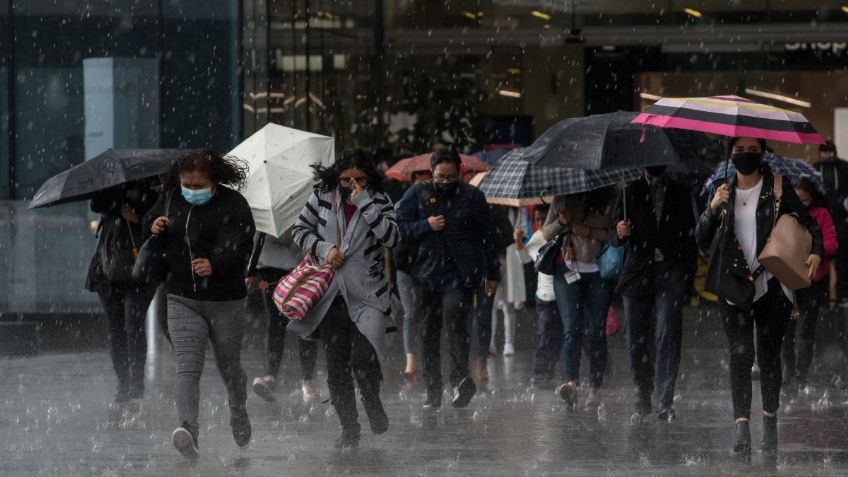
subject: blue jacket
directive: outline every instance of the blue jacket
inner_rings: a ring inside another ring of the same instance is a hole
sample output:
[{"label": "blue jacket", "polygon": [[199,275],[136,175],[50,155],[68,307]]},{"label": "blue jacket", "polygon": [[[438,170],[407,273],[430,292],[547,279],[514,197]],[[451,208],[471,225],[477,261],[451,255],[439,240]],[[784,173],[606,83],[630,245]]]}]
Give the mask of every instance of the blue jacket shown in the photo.
[{"label": "blue jacket", "polygon": [[[412,274],[432,291],[443,291],[460,285],[475,289],[483,284],[484,279],[500,281],[500,267],[496,244],[496,232],[484,194],[475,188],[460,182],[454,197],[447,197],[437,191],[431,183],[416,185],[408,189],[396,207],[397,220],[402,240],[419,245]],[[432,231],[427,220],[430,216],[445,215],[446,226],[440,233]]]}]

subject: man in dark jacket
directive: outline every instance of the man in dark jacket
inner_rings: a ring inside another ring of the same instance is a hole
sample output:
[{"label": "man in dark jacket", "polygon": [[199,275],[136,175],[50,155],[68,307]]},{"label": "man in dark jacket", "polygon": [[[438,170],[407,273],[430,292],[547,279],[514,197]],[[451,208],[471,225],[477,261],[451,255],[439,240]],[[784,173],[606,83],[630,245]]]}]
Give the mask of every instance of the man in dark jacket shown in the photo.
[{"label": "man in dark jacket", "polygon": [[845,302],[848,297],[848,245],[848,214],[845,207],[845,201],[848,196],[848,163],[838,158],[836,148],[832,141],[826,143],[819,146],[819,154],[820,160],[815,165],[816,169],[820,172],[825,189],[825,195],[836,231],[839,245],[834,262],[837,278],[837,299],[841,302]]},{"label": "man in dark jacket", "polygon": [[426,408],[437,408],[441,406],[442,384],[440,350],[441,331],[443,320],[449,327],[448,334],[451,360],[450,381],[454,389],[453,407],[466,407],[476,392],[476,385],[468,375],[469,337],[466,320],[474,289],[484,283],[487,294],[493,294],[500,279],[499,262],[496,249],[495,230],[484,195],[478,190],[460,181],[460,157],[453,148],[444,148],[432,154],[433,182],[416,185],[409,189],[397,205],[397,220],[403,241],[418,243],[417,257],[411,272],[422,285],[423,341],[424,375],[427,391]]},{"label": "man in dark jacket", "polygon": [[682,312],[687,286],[693,276],[697,255],[697,247],[694,239],[695,219],[691,205],[693,197],[685,187],[665,174],[665,166],[648,167],[644,176],[630,184],[625,191],[624,202],[620,204],[614,241],[625,246],[625,256],[617,290],[623,296],[627,347],[630,357],[632,375],[637,387],[637,404],[634,419],[641,420],[651,414],[653,394],[659,418],[670,421],[676,417],[673,408],[674,389],[680,361],[682,330]]}]

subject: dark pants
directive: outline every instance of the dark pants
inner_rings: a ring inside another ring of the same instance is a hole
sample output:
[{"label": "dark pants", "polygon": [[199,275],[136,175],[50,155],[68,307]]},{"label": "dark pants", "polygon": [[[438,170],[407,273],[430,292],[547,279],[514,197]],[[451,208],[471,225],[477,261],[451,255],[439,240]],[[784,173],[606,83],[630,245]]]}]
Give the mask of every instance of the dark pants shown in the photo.
[{"label": "dark pants", "polygon": [[118,380],[116,400],[123,401],[144,397],[144,369],[146,358],[147,343],[145,331],[146,312],[155,293],[155,287],[135,285],[124,285],[112,284],[105,290],[98,293],[108,321],[110,344],[110,354]]},{"label": "dark pants", "polygon": [[556,366],[562,346],[563,334],[561,321],[556,306],[556,301],[545,301],[536,297],[537,329],[537,348],[534,358],[534,377],[543,380],[553,379]]},{"label": "dark pants", "polygon": [[682,309],[684,304],[686,283],[684,279],[684,272],[680,267],[663,262],[654,265],[654,293],[646,296],[623,296],[624,307],[626,344],[630,360],[631,375],[638,390],[639,406],[649,412],[653,395],[653,400],[658,410],[670,409],[673,404],[674,390],[680,362],[682,331]]},{"label": "dark pants", "polygon": [[492,314],[494,303],[494,295],[488,295],[485,291],[485,287],[481,286],[473,292],[476,306],[473,311],[469,315],[467,330],[473,330],[473,317],[476,316],[477,322],[477,346],[476,351],[478,357],[488,358],[490,353],[489,347],[492,335]]},{"label": "dark pants", "polygon": [[447,338],[449,342],[450,362],[449,380],[451,385],[455,387],[468,375],[469,339],[467,320],[473,293],[473,289],[459,287],[440,292],[434,292],[422,287],[422,297],[421,301],[423,322],[422,337],[422,347],[424,366],[423,374],[428,394],[433,395],[441,393],[443,386],[441,368],[441,333],[444,322],[447,327]]},{"label": "dark pants", "polygon": [[578,281],[568,284],[565,278],[566,269],[565,265],[558,265],[554,278],[554,284],[557,306],[562,323],[564,334],[562,349],[564,364],[563,381],[578,381],[579,375],[583,335],[587,334],[589,361],[589,386],[595,388],[602,386],[608,355],[605,327],[612,289],[612,283],[601,278],[599,273],[583,273]]},{"label": "dark pants", "polygon": [[782,347],[782,358],[784,371],[787,381],[791,380],[800,386],[805,386],[807,381],[807,374],[814,355],[814,341],[819,309],[826,296],[828,283],[828,275],[820,280],[813,283],[811,287],[796,291],[796,301],[799,315],[797,320],[788,320]]},{"label": "dark pants", "polygon": [[[267,318],[267,323],[265,339],[266,375],[277,377],[284,353],[286,332],[286,327],[290,320],[282,316],[273,302],[274,287],[278,281],[288,273],[282,269],[270,268],[261,268],[256,270],[258,279],[269,283],[269,288],[263,292],[263,302]],[[303,380],[309,380],[313,379],[317,358],[318,342],[298,339],[300,362]]]},{"label": "dark pants", "polygon": [[[840,246],[833,260],[834,268],[837,275],[837,299],[841,302],[848,300],[848,247]],[[842,226],[837,228],[838,234],[838,241],[839,245],[848,243],[848,227]]]},{"label": "dark pants", "polygon": [[327,382],[332,402],[344,430],[359,430],[354,381],[358,385],[363,403],[366,409],[379,403],[379,393],[382,376],[380,364],[376,353],[370,342],[358,329],[350,317],[344,299],[337,297],[319,326],[319,332],[323,342],[327,363]]},{"label": "dark pants", "polygon": [[784,333],[793,305],[786,297],[777,279],[770,279],[768,292],[756,302],[748,312],[721,299],[720,305],[726,333],[729,341],[731,357],[730,361],[731,385],[734,413],[734,418],[750,418],[752,394],[751,369],[754,362],[754,324],[756,323],[757,344],[756,355],[761,374],[760,379],[763,407],[764,412],[775,413],[779,407],[779,397],[782,380],[781,358],[780,354]]}]

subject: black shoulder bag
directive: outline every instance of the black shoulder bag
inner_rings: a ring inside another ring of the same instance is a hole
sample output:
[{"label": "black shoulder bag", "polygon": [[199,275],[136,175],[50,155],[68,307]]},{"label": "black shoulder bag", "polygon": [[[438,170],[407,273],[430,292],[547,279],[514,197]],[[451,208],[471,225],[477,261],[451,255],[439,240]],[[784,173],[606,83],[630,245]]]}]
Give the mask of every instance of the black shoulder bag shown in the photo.
[{"label": "black shoulder bag", "polygon": [[[153,235],[147,239],[140,249],[132,271],[132,276],[135,281],[144,283],[157,285],[165,280],[167,273],[167,265],[165,257],[166,251],[166,238],[157,235]],[[168,191],[166,195],[163,216],[168,216],[171,200],[172,191]]]}]

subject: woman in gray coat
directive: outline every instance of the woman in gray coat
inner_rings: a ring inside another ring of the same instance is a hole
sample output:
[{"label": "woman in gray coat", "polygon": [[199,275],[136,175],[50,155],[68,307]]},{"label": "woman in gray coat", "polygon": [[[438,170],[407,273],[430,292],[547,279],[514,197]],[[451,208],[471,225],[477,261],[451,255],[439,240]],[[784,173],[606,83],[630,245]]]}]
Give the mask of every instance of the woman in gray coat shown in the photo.
[{"label": "woman in gray coat", "polygon": [[381,190],[381,181],[370,161],[363,151],[357,149],[343,152],[334,165],[327,167],[315,166],[317,186],[293,228],[293,241],[322,264],[329,263],[335,268],[335,275],[327,292],[302,321],[292,321],[287,328],[303,338],[312,337],[317,330],[324,344],[328,370],[328,386],[332,401],[342,425],[342,436],[335,442],[338,449],[357,447],[360,434],[355,398],[354,378],[359,387],[362,399],[373,433],[380,434],[387,430],[388,420],[379,397],[379,389],[382,376],[380,364],[386,349],[386,333],[394,329],[391,313],[401,309],[384,271],[384,247],[394,248],[399,238],[392,201]]}]

